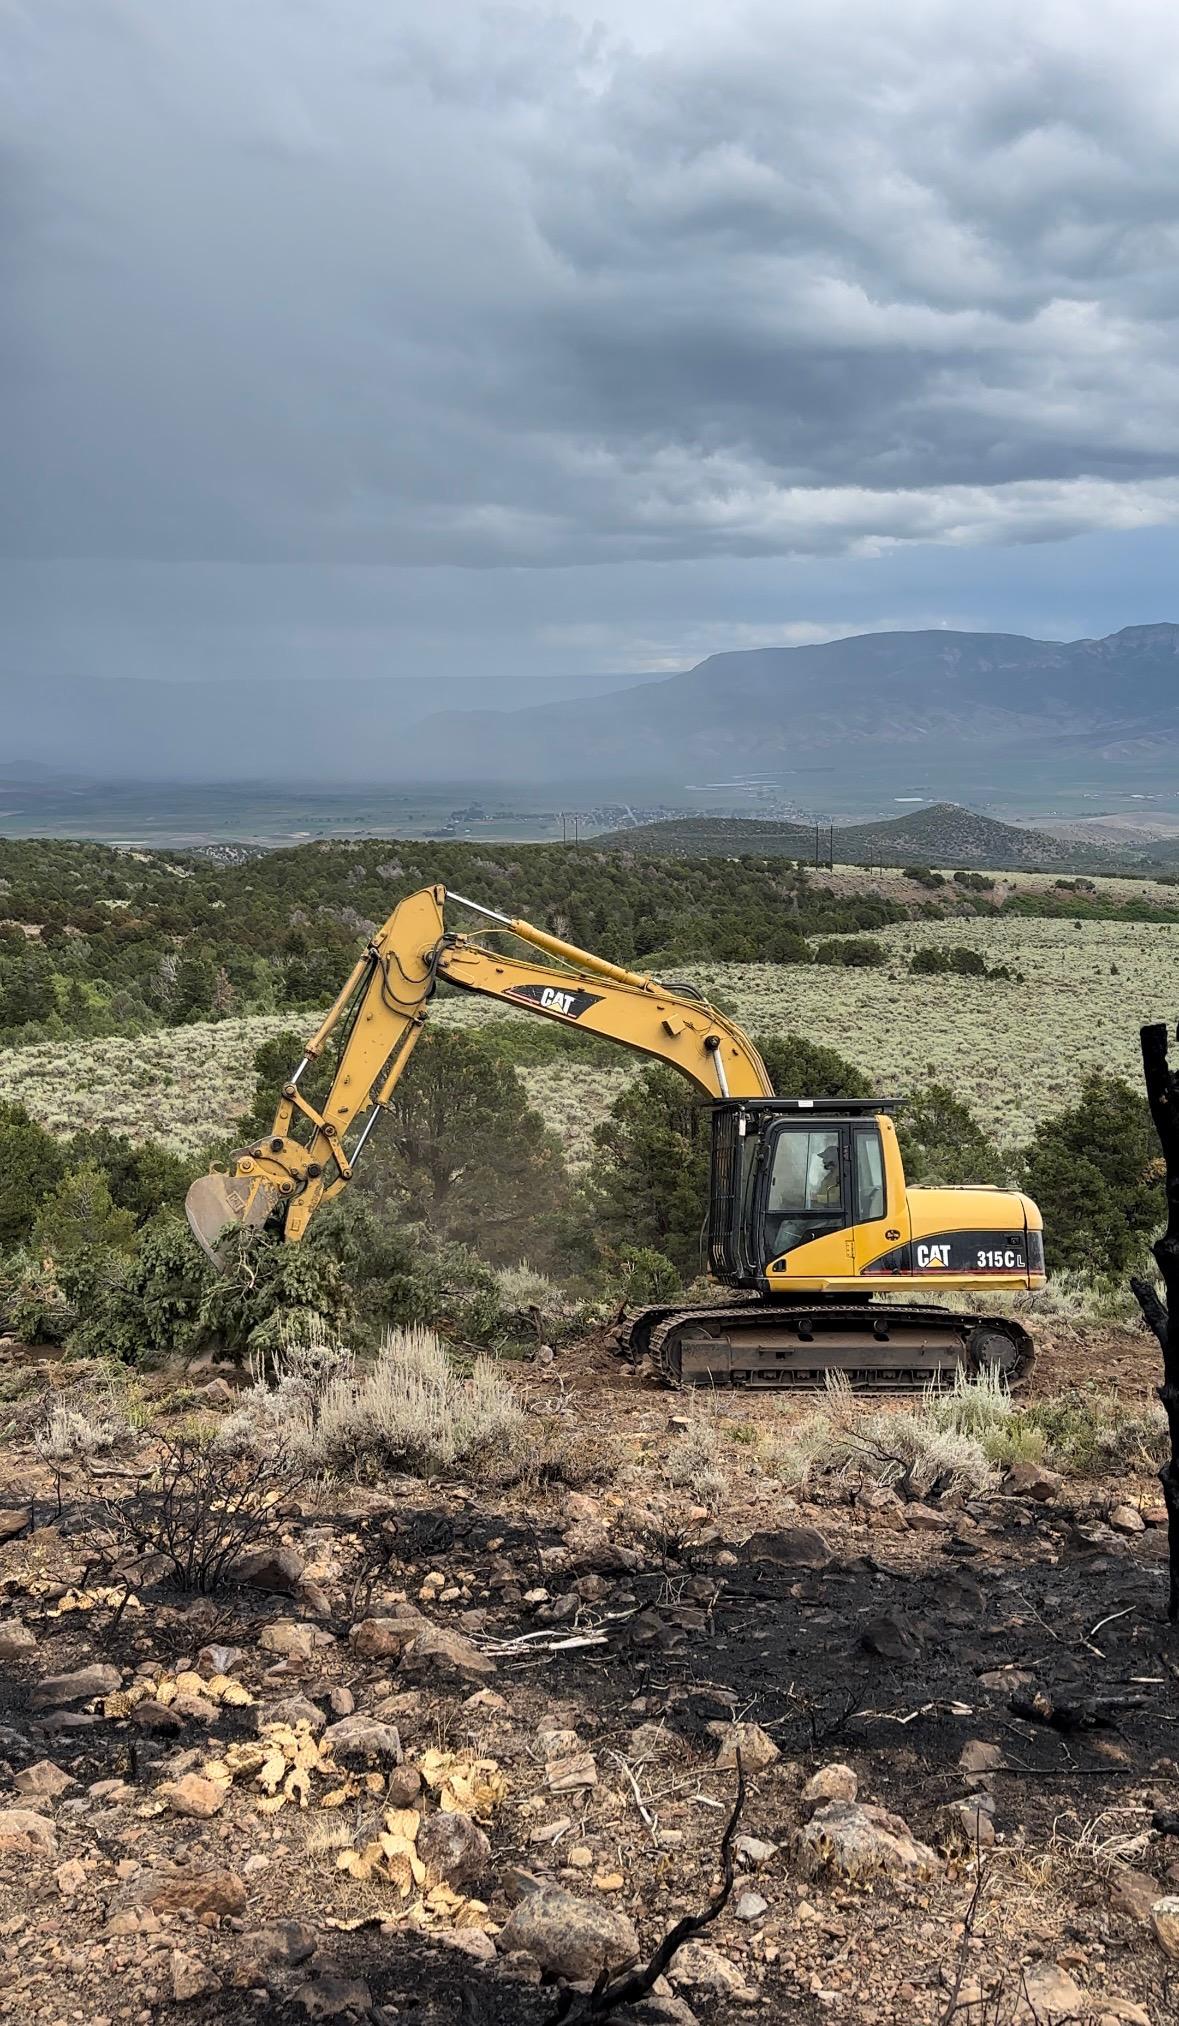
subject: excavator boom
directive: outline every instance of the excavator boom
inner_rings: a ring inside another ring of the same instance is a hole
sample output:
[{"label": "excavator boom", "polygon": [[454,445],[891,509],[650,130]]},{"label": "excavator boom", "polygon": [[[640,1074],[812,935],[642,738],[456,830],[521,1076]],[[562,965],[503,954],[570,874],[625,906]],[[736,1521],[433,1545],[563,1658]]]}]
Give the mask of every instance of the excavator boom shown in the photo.
[{"label": "excavator boom", "polygon": [[[739,1027],[688,987],[667,985],[609,962],[530,924],[432,886],[405,897],[374,935],[317,1030],[281,1096],[270,1135],[236,1156],[232,1173],[213,1172],[192,1185],[185,1207],[194,1235],[214,1264],[222,1264],[226,1229],[257,1227],[281,1213],[285,1239],[299,1241],[319,1204],[337,1195],[351,1178],[357,1159],[409,1062],[440,980],[606,1039],[677,1068],[709,1099],[768,1095],[773,1090],[760,1055]],[[519,959],[445,928],[448,897],[555,961],[545,964]],[[299,1087],[303,1074],[341,1026],[343,1036],[332,1086],[320,1109],[305,1099]]]}]

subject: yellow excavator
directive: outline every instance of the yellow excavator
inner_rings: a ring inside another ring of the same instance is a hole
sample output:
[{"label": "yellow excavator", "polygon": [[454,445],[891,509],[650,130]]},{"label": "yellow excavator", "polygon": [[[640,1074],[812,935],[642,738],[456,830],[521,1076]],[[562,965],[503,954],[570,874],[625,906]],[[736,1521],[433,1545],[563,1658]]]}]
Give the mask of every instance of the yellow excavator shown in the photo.
[{"label": "yellow excavator", "polygon": [[[986,1316],[896,1296],[911,1291],[1035,1290],[1045,1285],[1042,1219],[1029,1197],[992,1188],[916,1188],[906,1184],[894,1121],[895,1100],[775,1096],[759,1052],[739,1027],[687,984],[665,984],[622,968],[521,921],[431,885],[404,898],[371,939],[282,1092],[271,1133],[192,1185],[185,1205],[193,1234],[215,1264],[233,1230],[267,1226],[298,1243],[318,1207],[344,1190],[423,1030],[431,1000],[442,981],[609,1040],[681,1071],[710,1103],[712,1124],[708,1252],[710,1274],[729,1294],[711,1305],[664,1304],[643,1309],[627,1319],[622,1346],[671,1383],[782,1387],[821,1385],[833,1371],[871,1390],[904,1390],[989,1368],[1014,1384],[1026,1374],[1034,1351],[1029,1334],[1010,1316]],[[445,927],[448,898],[544,955],[532,962]],[[303,1097],[299,1080],[339,1029],[335,1075],[320,1108]]]}]

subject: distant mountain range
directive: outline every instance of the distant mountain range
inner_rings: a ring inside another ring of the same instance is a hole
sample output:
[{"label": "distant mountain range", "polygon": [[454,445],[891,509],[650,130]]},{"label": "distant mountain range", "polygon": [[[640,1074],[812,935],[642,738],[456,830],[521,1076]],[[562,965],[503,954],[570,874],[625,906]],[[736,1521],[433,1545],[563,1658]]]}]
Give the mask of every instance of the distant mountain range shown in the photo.
[{"label": "distant mountain range", "polygon": [[594,837],[592,845],[648,856],[781,856],[809,862],[831,850],[837,864],[917,865],[944,868],[1115,870],[1127,857],[1114,846],[1105,849],[1000,822],[954,804],[939,804],[887,821],[834,827],[775,823],[741,819],[684,818],[669,819]]},{"label": "distant mountain range", "polygon": [[[1153,770],[1165,745],[1172,765],[1179,756],[1179,625],[1132,627],[1098,641],[1042,642],[1015,635],[938,631],[877,633],[811,646],[717,654],[684,673],[626,691],[516,710],[451,713],[426,720],[416,731],[412,746],[421,771],[461,770],[475,759],[490,778],[635,776],[717,784],[824,763],[834,776],[884,762],[932,771],[942,765],[1042,770],[1047,783],[1076,772]],[[834,783],[822,799],[839,802]]]},{"label": "distant mountain range", "polygon": [[[1105,639],[1057,643],[1011,635],[941,631],[875,633],[820,645],[719,654],[667,678],[601,677],[554,685],[520,681],[495,688],[495,708],[477,708],[491,686],[480,678],[396,677],[385,683],[325,678],[322,683],[164,683],[11,677],[3,683],[0,758],[6,767],[40,765],[101,779],[429,782],[648,784],[662,790],[706,790],[711,802],[740,806],[742,784],[767,777],[803,806],[843,807],[922,791],[922,799],[987,800],[1015,781],[1045,793],[1082,779],[1099,788],[1174,779],[1179,765],[1179,625],[1130,627]],[[848,796],[848,784],[880,783],[879,794]]]}]

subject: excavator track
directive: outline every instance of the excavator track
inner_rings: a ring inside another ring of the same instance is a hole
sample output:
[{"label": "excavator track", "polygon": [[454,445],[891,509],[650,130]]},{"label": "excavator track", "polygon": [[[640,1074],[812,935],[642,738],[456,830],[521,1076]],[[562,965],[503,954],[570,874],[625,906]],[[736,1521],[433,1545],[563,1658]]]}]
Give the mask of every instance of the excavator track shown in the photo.
[{"label": "excavator track", "polygon": [[1026,1379],[1034,1357],[1033,1339],[1014,1319],[957,1313],[941,1307],[828,1301],[784,1303],[754,1299],[695,1309],[645,1309],[632,1319],[622,1338],[623,1348],[636,1357],[647,1355],[656,1374],[671,1386],[709,1385],[782,1390],[823,1388],[830,1373],[838,1372],[858,1391],[905,1393],[953,1383],[957,1374],[997,1370],[1012,1388]]}]

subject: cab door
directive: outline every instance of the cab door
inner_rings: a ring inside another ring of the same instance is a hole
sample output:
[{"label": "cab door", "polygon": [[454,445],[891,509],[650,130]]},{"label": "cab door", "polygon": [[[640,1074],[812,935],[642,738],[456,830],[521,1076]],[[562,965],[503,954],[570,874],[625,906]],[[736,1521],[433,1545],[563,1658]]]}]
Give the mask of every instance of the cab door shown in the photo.
[{"label": "cab door", "polygon": [[813,1116],[802,1120],[790,1119],[775,1124],[768,1137],[759,1206],[762,1259],[779,1273],[805,1278],[850,1276],[854,1271],[851,1226],[854,1191],[849,1128],[845,1122]]},{"label": "cab door", "polygon": [[852,1172],[853,1213],[852,1246],[855,1273],[888,1270],[881,1262],[896,1260],[893,1270],[901,1270],[906,1262],[906,1250],[910,1232],[904,1185],[892,1122],[873,1119],[856,1122],[851,1128],[850,1164]]}]

